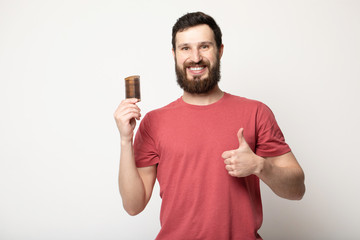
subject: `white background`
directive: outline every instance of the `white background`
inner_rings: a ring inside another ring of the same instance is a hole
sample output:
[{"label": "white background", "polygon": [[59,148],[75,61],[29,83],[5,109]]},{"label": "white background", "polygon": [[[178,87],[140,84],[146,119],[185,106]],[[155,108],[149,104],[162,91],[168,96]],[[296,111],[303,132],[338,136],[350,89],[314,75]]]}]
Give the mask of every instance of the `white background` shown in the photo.
[{"label": "white background", "polygon": [[175,81],[174,64],[171,52],[171,29],[177,18],[188,12],[200,10],[213,16],[222,29],[225,48],[222,63],[222,78],[220,86],[224,91],[265,102],[273,110],[287,140],[306,173],[307,192],[302,201],[290,201],[278,198],[263,184],[264,222],[260,232],[264,239],[354,239],[359,236],[359,147],[360,35],[360,1],[341,0],[253,1],[134,1],[38,1],[0,0],[0,239],[28,240],[54,239],[154,239],[159,229],[160,198],[158,184],[154,190],[152,199],[145,211],[136,217],[131,217],[123,210],[117,184],[119,157],[119,135],[112,114],[124,96],[124,77],[135,74],[141,75],[142,101],[139,105],[144,113],[162,106],[179,97],[182,93]]}]

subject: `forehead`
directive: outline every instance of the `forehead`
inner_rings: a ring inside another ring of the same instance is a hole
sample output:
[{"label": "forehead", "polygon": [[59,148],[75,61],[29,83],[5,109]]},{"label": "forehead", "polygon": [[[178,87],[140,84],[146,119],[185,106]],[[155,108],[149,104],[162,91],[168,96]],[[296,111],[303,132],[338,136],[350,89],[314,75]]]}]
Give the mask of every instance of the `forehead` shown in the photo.
[{"label": "forehead", "polygon": [[177,32],[176,37],[176,46],[180,45],[181,44],[189,44],[203,42],[211,42],[215,43],[214,34],[212,30],[208,25],[204,24],[200,25],[188,28],[182,31]]}]

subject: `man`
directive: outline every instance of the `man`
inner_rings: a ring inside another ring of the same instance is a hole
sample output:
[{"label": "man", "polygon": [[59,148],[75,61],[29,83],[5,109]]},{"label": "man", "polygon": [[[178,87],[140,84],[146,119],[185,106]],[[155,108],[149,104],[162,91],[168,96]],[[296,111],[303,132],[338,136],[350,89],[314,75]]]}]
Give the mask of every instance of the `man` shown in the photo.
[{"label": "man", "polygon": [[150,199],[156,178],[158,179],[162,204],[160,216],[161,226],[157,239],[262,239],[257,232],[262,222],[262,208],[260,196],[259,179],[266,183],[278,196],[289,199],[301,199],[305,191],[303,171],[285,141],[281,131],[270,109],[260,102],[232,95],[221,90],[218,85],[220,77],[220,62],[224,47],[222,43],[220,29],[212,17],[200,12],[186,14],[178,20],[173,28],[172,40],[177,82],[184,91],[183,96],[165,107],[149,112],[141,122],[133,144],[133,133],[136,121],[140,119],[141,115],[136,99],[127,99],[122,102],[114,114],[121,137],[121,151],[119,175],[119,188],[125,210],[131,215],[136,215],[144,209]]}]

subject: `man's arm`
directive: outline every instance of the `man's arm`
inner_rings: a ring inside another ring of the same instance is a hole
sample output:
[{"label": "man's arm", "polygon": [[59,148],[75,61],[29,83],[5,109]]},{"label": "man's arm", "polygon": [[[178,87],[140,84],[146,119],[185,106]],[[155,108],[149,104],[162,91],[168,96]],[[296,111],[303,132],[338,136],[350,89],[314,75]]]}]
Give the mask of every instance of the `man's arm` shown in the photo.
[{"label": "man's arm", "polygon": [[292,200],[301,200],[305,192],[304,175],[303,171],[292,152],[290,152],[283,155],[275,157],[268,157],[259,161],[263,161],[263,166],[261,171],[256,175],[273,190],[274,193],[281,197]]},{"label": "man's arm", "polygon": [[141,212],[146,206],[151,196],[156,177],[156,165],[142,168],[137,168],[135,164],[133,142],[133,134],[136,123],[135,119],[139,120],[141,116],[140,110],[136,104],[139,100],[135,99],[125,99],[119,106],[115,112],[114,115],[120,134],[121,140],[121,148],[119,172],[119,176],[118,180],[119,184],[119,190],[122,198],[124,209],[131,215],[135,215]]},{"label": "man's arm", "polygon": [[121,148],[121,152],[119,172],[119,179],[118,177],[120,196],[121,194],[124,209],[128,212],[128,214],[133,216],[138,214],[143,211],[151,197],[153,188],[156,178],[156,174],[157,170],[156,165],[148,166],[150,167],[137,168],[135,164],[132,142],[129,143],[122,143]]},{"label": "man's arm", "polygon": [[238,133],[239,144],[239,148],[234,150],[226,151],[221,155],[224,159],[225,167],[229,174],[230,175],[236,177],[245,177],[253,174],[257,176],[271,188],[276,195],[287,199],[296,200],[300,200],[303,196],[305,192],[304,174],[294,155],[290,152],[280,156],[264,158],[255,154],[248,145],[243,135],[243,129],[241,128]]}]

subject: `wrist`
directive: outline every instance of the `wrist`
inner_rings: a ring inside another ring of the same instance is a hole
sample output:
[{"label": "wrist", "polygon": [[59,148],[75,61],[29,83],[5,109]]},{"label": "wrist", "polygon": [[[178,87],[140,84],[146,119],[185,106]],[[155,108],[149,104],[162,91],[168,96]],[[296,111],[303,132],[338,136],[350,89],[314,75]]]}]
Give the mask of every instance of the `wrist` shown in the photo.
[{"label": "wrist", "polygon": [[256,158],[257,164],[256,169],[254,174],[260,178],[260,177],[263,172],[265,168],[265,158],[261,157],[262,156],[257,156]]},{"label": "wrist", "polygon": [[131,145],[133,144],[133,139],[131,138],[121,138],[120,141],[122,146]]}]

